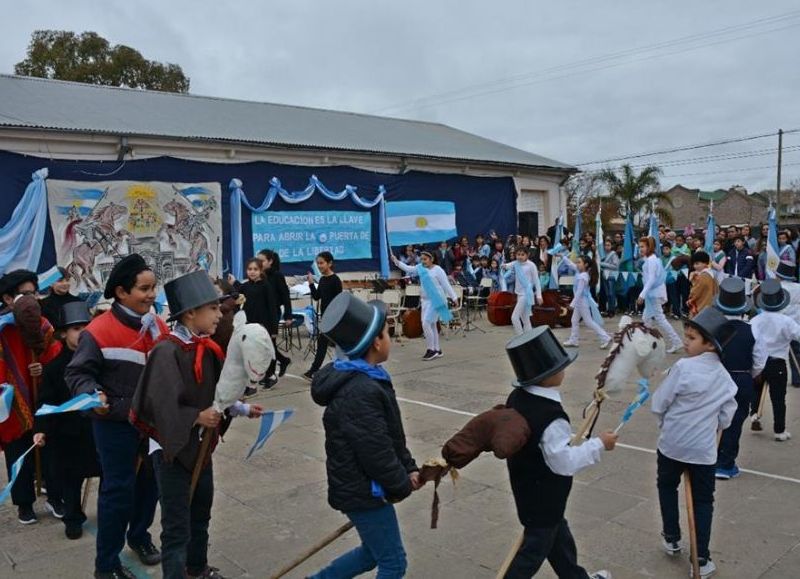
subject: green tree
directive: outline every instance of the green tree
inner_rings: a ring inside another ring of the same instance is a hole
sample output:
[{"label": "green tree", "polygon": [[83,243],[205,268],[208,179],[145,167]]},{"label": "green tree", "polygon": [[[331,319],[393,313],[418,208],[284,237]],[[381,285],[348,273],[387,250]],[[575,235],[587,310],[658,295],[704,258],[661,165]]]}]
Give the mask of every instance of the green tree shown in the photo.
[{"label": "green tree", "polygon": [[27,51],[27,57],[15,65],[15,74],[19,75],[71,81],[100,85],[147,89],[168,92],[188,93],[190,81],[184,74],[180,66],[175,64],[165,64],[145,59],[139,51],[124,45],[112,45],[104,38],[93,32],[85,32],[79,35],[69,31],[39,30],[33,32]]},{"label": "green tree", "polygon": [[667,225],[672,225],[672,214],[669,208],[673,206],[671,199],[661,189],[659,178],[662,172],[660,168],[653,166],[644,167],[638,174],[629,164],[625,164],[617,169],[605,169],[599,173],[600,180],[605,183],[611,200],[615,203],[619,216],[625,219],[629,207],[633,215],[635,226],[640,227],[646,224],[653,209],[661,222]]}]

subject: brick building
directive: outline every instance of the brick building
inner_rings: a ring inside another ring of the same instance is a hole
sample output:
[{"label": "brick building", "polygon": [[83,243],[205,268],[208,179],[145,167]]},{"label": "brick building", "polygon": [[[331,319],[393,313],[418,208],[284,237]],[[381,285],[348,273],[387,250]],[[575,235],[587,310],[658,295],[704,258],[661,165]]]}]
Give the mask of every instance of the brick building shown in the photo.
[{"label": "brick building", "polygon": [[758,224],[766,220],[767,210],[769,203],[766,198],[758,194],[749,195],[738,187],[727,190],[703,191],[696,189],[689,189],[679,184],[664,192],[672,199],[673,230],[681,230],[687,226],[692,225],[697,228],[704,228],[709,209],[710,201],[714,202],[714,214],[718,225],[731,225]]}]

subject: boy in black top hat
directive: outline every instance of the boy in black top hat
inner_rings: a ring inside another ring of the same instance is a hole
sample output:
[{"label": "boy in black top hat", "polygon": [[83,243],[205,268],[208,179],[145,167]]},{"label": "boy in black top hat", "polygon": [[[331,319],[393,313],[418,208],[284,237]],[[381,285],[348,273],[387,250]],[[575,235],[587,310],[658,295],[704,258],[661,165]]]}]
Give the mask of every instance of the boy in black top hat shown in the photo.
[{"label": "boy in black top hat", "polygon": [[753,354],[755,342],[751,328],[745,317],[752,309],[752,303],[745,293],[745,282],[737,276],[722,280],[719,287],[719,293],[715,300],[714,307],[725,315],[733,332],[733,336],[722,351],[720,358],[723,365],[737,385],[736,401],[738,406],[729,427],[723,432],[718,449],[715,475],[717,479],[725,480],[737,477],[740,473],[736,461],[739,451],[739,442],[743,424],[749,413],[754,394],[754,382],[752,374],[753,362]]},{"label": "boy in black top hat", "polygon": [[406,569],[406,557],[393,504],[405,498],[422,485],[417,466],[407,447],[400,413],[390,376],[380,364],[388,360],[391,343],[388,333],[385,304],[378,301],[365,303],[349,293],[341,293],[330,303],[320,323],[320,332],[340,348],[349,359],[334,361],[314,374],[311,390],[313,400],[325,408],[323,419],[326,436],[328,501],[333,508],[342,512],[354,523],[363,544],[335,560],[325,569],[311,576],[318,579],[333,577],[354,577],[378,567],[378,576],[386,579],[403,577]]},{"label": "boy in black top hat", "polygon": [[574,474],[586,467],[599,462],[601,449],[613,450],[618,436],[612,432],[605,432],[579,446],[571,446],[572,431],[557,388],[564,382],[565,368],[577,358],[577,351],[567,353],[548,326],[540,326],[511,340],[505,348],[517,377],[506,405],[518,411],[527,420],[532,434],[524,448],[508,459],[509,475],[519,518],[524,528],[524,539],[506,574],[505,579],[528,579],[538,572],[546,558],[558,576],[580,579],[608,579],[612,576],[606,571],[598,571],[590,576],[577,562],[577,550],[564,514]]},{"label": "boy in black top hat", "polygon": [[[63,521],[67,538],[76,540],[82,536],[82,526],[86,519],[81,503],[81,490],[85,479],[101,475],[97,460],[91,422],[82,412],[67,412],[35,417],[35,430],[46,435],[49,462],[52,475],[61,481],[64,507]],[[45,404],[56,406],[68,401],[72,396],[64,379],[64,372],[78,345],[79,337],[90,320],[88,308],[83,301],[73,301],[64,305],[54,317],[60,321],[58,329],[61,333],[63,347],[60,354],[44,367],[38,399],[38,406]]]}]

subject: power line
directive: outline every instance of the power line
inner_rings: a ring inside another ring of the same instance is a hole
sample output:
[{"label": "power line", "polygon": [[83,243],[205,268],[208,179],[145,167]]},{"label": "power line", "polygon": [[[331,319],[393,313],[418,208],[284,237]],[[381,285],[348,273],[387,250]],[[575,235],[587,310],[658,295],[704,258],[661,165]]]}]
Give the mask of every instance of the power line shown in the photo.
[{"label": "power line", "polygon": [[[664,175],[663,178],[672,178],[692,176],[710,175],[728,173],[749,172],[759,170],[775,170],[775,165],[768,165],[764,166],[744,168],[727,170],[691,173],[680,174],[676,175]],[[800,166],[800,162],[795,163],[783,163],[782,167]]]},{"label": "power line", "polygon": [[[465,86],[381,108],[372,112],[381,113],[393,110],[402,110],[414,107],[428,107],[506,91],[536,83],[559,79],[622,65],[627,62],[616,63],[612,62],[603,66],[590,66],[685,44],[697,44],[680,50],[647,56],[632,62],[637,62],[703,48],[782,30],[800,25],[798,21],[782,27],[773,28],[782,22],[800,18],[800,10],[796,10],[774,16],[710,31],[645,46],[632,48],[617,52],[566,63],[537,71]],[[590,67],[585,70],[576,70],[568,74],[547,78],[542,78],[565,70],[578,69],[582,67]],[[765,26],[774,27],[741,35],[751,29]],[[708,39],[727,35],[735,36],[708,43]]]}]

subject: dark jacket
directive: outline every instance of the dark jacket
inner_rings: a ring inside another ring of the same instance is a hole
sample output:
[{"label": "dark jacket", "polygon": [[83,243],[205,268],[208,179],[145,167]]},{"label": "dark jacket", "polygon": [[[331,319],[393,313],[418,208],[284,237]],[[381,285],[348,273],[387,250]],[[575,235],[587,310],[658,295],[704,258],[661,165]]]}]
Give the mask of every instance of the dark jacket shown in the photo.
[{"label": "dark jacket", "polygon": [[274,286],[266,280],[260,280],[256,282],[248,281],[235,285],[236,290],[245,296],[245,302],[243,307],[248,323],[255,323],[263,325],[271,335],[276,335],[278,330],[278,319],[277,308],[278,300]]},{"label": "dark jacket", "polygon": [[[92,413],[92,418],[127,421],[132,398],[146,361],[147,353],[152,349],[156,342],[148,332],[142,332],[140,319],[128,314],[115,302],[110,310],[95,318],[81,335],[77,349],[65,372],[65,380],[73,396],[100,390],[106,394],[110,408],[106,415]],[[168,333],[168,328],[162,320],[156,319],[162,334]]]},{"label": "dark jacket", "polygon": [[330,363],[315,374],[311,388],[312,399],[325,408],[323,419],[326,436],[326,464],[328,479],[328,500],[332,508],[345,512],[381,507],[385,500],[373,496],[370,482],[375,481],[383,488],[387,499],[394,501],[406,498],[412,490],[408,474],[418,469],[407,447],[399,409],[391,382],[376,380],[362,373],[336,371]]},{"label": "dark jacket", "polygon": [[[289,289],[284,275],[279,271],[268,270],[265,274],[267,282],[272,287],[276,297],[276,305],[275,307],[276,319],[292,320],[292,304]],[[283,308],[283,312],[281,316],[281,305]]]},{"label": "dark jacket", "polygon": [[742,320],[731,320],[730,325],[735,328],[734,336],[726,345],[720,358],[723,365],[739,388],[752,388],[754,380],[752,375],[753,359],[753,351],[755,342],[750,324]]},{"label": "dark jacket", "polygon": [[506,405],[520,413],[528,422],[531,432],[527,444],[507,461],[512,489],[520,522],[526,527],[538,528],[555,526],[563,519],[567,501],[572,485],[572,477],[558,475],[549,469],[539,446],[544,431],[555,420],[560,418],[569,420],[560,403],[545,398],[536,396],[521,389],[515,389],[509,397]]},{"label": "dark jacket", "polygon": [[751,251],[746,247],[739,251],[734,249],[727,254],[728,259],[725,265],[725,272],[732,276],[735,276],[744,279],[748,279],[752,277],[755,265],[755,259]]},{"label": "dark jacket", "polygon": [[448,275],[452,272],[455,262],[455,256],[452,249],[448,249],[443,253],[441,249],[437,248],[434,253],[435,253],[435,263],[441,267]]}]

